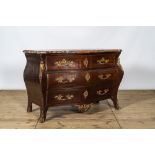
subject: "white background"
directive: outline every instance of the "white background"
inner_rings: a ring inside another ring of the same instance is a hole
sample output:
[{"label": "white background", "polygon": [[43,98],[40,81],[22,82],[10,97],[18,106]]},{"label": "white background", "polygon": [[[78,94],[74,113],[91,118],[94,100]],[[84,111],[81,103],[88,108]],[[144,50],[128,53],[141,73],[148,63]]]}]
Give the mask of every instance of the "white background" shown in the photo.
[{"label": "white background", "polygon": [[115,26],[109,27],[110,26],[94,27],[51,27],[19,27],[0,27],[0,89],[26,89],[23,80],[23,72],[26,62],[24,54],[22,51],[25,49],[77,49],[92,49],[97,48],[108,49],[119,48],[123,49],[121,56],[121,63],[123,67],[125,72],[123,80],[120,89],[155,89],[155,27],[150,27],[146,26],[140,27]]},{"label": "white background", "polygon": [[[155,25],[155,17],[154,0],[82,0],[33,0],[0,0],[0,25],[4,26],[8,25],[9,26],[34,26],[38,25],[43,26],[82,26],[99,26],[107,26],[111,25],[114,26],[118,25],[127,26],[133,26],[142,25],[144,26]],[[40,155],[45,154],[82,154],[88,154],[92,155],[97,154],[101,155],[105,154],[110,155],[116,154],[123,155],[139,154],[144,155],[148,154],[153,155],[155,154],[154,143],[155,145],[155,134],[154,130],[104,130],[92,130],[87,129],[83,130],[0,130],[0,139],[1,153],[9,155],[12,154],[18,155],[31,153]],[[15,54],[20,52],[20,65],[25,61],[20,51],[16,50]],[[154,52],[149,50],[150,46],[148,46],[145,56],[150,53]],[[0,55],[0,62],[3,60],[2,55]],[[25,66],[16,66],[16,68],[22,68]],[[155,67],[150,65],[149,70]],[[131,54],[135,56],[136,50]],[[150,39],[150,35],[144,39]],[[121,59],[123,66],[125,61]],[[0,74],[3,66],[0,66]],[[143,46],[141,42],[139,47]],[[8,52],[8,57],[11,52]],[[137,59],[141,59],[142,56]],[[10,75],[10,79],[13,77]],[[153,43],[151,43],[152,47]],[[150,82],[144,81],[148,83]]]}]

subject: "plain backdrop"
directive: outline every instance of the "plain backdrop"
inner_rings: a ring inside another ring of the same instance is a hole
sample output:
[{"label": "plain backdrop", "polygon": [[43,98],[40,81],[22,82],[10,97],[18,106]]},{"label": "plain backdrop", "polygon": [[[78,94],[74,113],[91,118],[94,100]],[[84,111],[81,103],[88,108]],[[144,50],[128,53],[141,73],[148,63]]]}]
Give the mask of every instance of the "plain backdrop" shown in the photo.
[{"label": "plain backdrop", "polygon": [[155,89],[155,27],[137,27],[116,26],[90,27],[64,27],[59,27],[0,27],[0,89],[25,89],[23,78],[23,72],[26,62],[24,54],[22,51],[26,49],[80,49],[97,49],[111,49],[118,48],[123,50],[120,57],[121,63],[123,67],[125,72],[123,80],[121,84],[120,89]]}]

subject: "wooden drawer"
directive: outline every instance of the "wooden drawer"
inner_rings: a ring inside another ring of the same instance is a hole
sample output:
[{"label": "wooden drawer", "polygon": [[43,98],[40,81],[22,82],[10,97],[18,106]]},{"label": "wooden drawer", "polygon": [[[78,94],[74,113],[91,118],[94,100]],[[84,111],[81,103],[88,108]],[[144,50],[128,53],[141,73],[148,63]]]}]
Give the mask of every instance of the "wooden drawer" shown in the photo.
[{"label": "wooden drawer", "polygon": [[48,102],[46,102],[50,105],[57,105],[70,104],[81,103],[79,104],[94,102],[98,100],[100,100],[105,99],[109,97],[112,90],[113,89],[109,87],[107,88],[104,86],[97,86],[95,87],[78,87],[74,88],[56,89],[49,89],[48,94]]},{"label": "wooden drawer", "polygon": [[71,54],[58,56],[56,55],[48,55],[46,58],[46,67],[47,71],[54,70],[74,69],[83,69],[100,68],[111,67],[116,65],[118,56],[119,56],[119,53],[114,53],[110,52],[112,53],[105,53],[93,55],[75,55]]},{"label": "wooden drawer", "polygon": [[90,59],[91,65],[90,63],[90,68],[99,68],[114,67],[117,63],[117,55],[112,53],[108,54],[100,54],[93,56],[92,55]]},{"label": "wooden drawer", "polygon": [[68,55],[70,56],[64,55],[64,56],[62,55],[58,56],[52,55],[50,55],[46,57],[47,67],[46,65],[47,71],[51,70],[55,70],[70,69],[76,69],[83,68],[79,65],[81,65],[80,62],[79,58],[74,56],[75,55]]},{"label": "wooden drawer", "polygon": [[47,89],[54,87],[70,87],[75,85],[80,86],[84,86],[96,84],[104,84],[108,86],[114,84],[117,75],[116,70],[117,69],[96,69],[94,70],[89,70],[85,71],[85,70],[64,71],[55,71],[48,73],[47,74]]}]

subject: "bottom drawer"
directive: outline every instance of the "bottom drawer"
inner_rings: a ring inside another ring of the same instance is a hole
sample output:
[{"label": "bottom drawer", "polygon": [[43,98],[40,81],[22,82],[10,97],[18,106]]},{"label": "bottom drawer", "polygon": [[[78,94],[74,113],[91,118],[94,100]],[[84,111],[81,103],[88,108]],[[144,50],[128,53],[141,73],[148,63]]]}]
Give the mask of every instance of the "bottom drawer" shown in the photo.
[{"label": "bottom drawer", "polygon": [[72,104],[81,104],[95,102],[95,101],[104,99],[109,98],[112,90],[112,88],[108,88],[100,86],[95,86],[97,87],[88,87],[74,88],[56,89],[52,89],[48,90],[48,95],[47,102],[48,100],[48,105],[55,105]]}]

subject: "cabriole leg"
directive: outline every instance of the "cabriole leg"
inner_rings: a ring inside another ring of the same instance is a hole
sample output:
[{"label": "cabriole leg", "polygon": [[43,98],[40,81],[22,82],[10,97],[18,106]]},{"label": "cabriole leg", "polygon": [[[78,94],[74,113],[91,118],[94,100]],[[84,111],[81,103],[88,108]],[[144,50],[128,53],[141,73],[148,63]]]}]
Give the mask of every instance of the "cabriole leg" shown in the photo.
[{"label": "cabriole leg", "polygon": [[113,97],[112,98],[112,99],[115,109],[118,110],[120,109],[118,101],[117,96]]},{"label": "cabriole leg", "polygon": [[41,106],[40,111],[40,115],[39,122],[41,123],[45,122],[46,118],[46,116],[48,108],[42,108]]},{"label": "cabriole leg", "polygon": [[32,102],[30,101],[28,101],[27,110],[27,112],[32,112]]}]

